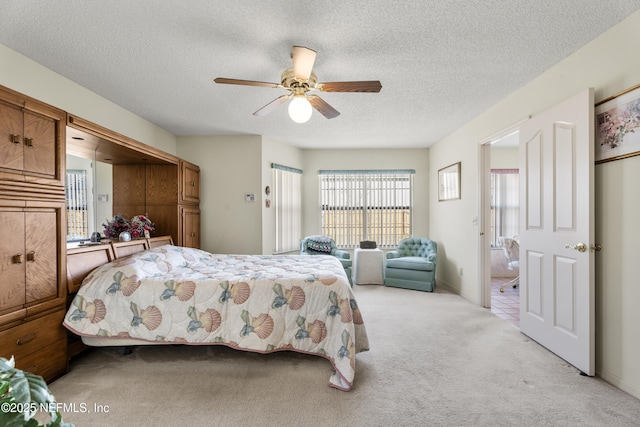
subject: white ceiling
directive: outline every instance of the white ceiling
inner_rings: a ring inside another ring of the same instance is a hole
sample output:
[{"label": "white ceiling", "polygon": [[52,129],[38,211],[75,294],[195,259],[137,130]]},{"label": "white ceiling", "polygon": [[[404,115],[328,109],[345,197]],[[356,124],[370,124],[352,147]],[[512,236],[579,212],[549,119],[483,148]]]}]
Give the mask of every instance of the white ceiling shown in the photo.
[{"label": "white ceiling", "polygon": [[[3,0],[0,9],[0,43],[30,58],[174,134],[181,135],[256,134],[303,148],[407,148],[431,146],[640,8],[640,0],[455,0],[383,0],[349,1],[266,0],[228,1],[113,0],[109,1],[66,0]],[[280,73],[291,66],[290,52],[293,45],[302,45],[318,51],[314,69],[320,81],[380,80],[383,86],[380,93],[323,93],[321,97],[342,114],[331,121],[316,112],[307,124],[297,124],[288,119],[286,105],[263,118],[251,114],[287,91],[282,89],[214,84],[215,76],[280,83]]]}]

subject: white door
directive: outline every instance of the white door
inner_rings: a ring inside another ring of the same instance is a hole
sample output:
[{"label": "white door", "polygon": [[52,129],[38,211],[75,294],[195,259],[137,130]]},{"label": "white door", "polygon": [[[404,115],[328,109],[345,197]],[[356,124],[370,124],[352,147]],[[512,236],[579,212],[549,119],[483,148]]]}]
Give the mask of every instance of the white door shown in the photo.
[{"label": "white door", "polygon": [[595,375],[594,316],[594,255],[591,249],[594,233],[594,114],[593,89],[588,89],[522,124],[520,130],[520,325],[521,331],[588,375]]}]

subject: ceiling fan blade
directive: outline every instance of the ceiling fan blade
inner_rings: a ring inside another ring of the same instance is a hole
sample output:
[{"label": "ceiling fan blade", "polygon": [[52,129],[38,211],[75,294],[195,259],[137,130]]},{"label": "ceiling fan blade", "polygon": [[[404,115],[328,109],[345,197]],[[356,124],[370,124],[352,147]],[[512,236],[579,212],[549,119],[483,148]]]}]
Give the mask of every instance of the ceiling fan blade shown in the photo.
[{"label": "ceiling fan blade", "polygon": [[214,79],[214,83],[225,84],[243,85],[252,86],[257,86],[273,88],[278,88],[282,86],[280,84],[265,82],[256,81],[225,78],[217,77],[219,78]]},{"label": "ceiling fan blade", "polygon": [[298,80],[305,81],[309,79],[315,61],[316,53],[314,50],[301,46],[293,46],[292,54],[293,68],[294,75]]},{"label": "ceiling fan blade", "polygon": [[317,88],[323,92],[366,92],[375,93],[380,92],[382,86],[380,81],[352,81],[348,82],[334,82],[318,83]]},{"label": "ceiling fan blade", "polygon": [[307,98],[311,105],[319,112],[328,119],[333,119],[341,114],[331,106],[325,101],[317,95],[308,95]]},{"label": "ceiling fan blade", "polygon": [[253,115],[258,116],[264,116],[268,114],[274,110],[279,106],[284,103],[288,101],[292,96],[291,94],[287,94],[279,97],[272,101],[253,113]]}]

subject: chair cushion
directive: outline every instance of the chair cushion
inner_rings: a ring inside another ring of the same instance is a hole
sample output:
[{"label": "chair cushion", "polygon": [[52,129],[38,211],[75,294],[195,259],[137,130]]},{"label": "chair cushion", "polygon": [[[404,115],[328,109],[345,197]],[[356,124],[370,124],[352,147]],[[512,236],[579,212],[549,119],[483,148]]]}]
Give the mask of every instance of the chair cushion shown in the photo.
[{"label": "chair cushion", "polygon": [[404,257],[389,259],[386,260],[386,267],[391,268],[413,270],[430,271],[434,270],[435,264],[429,261],[422,257],[412,257]]}]

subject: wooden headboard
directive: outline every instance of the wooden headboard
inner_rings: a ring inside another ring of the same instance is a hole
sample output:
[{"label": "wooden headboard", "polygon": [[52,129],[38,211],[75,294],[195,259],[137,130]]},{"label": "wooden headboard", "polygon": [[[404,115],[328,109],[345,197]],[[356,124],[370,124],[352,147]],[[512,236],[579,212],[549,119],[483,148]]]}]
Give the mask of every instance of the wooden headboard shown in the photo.
[{"label": "wooden headboard", "polygon": [[146,240],[148,244],[149,249],[159,246],[166,245],[174,245],[173,241],[171,236],[160,236],[156,237],[148,238]]},{"label": "wooden headboard", "polygon": [[72,294],[77,292],[85,277],[96,268],[100,266],[116,259],[131,255],[146,249],[169,244],[174,245],[171,236],[159,236],[153,238],[133,240],[128,242],[117,242],[105,243],[98,245],[84,246],[67,249],[67,283],[68,293]]},{"label": "wooden headboard", "polygon": [[115,256],[112,248],[110,244],[103,244],[99,245],[73,248],[67,250],[67,287],[70,294],[77,292],[85,277],[96,268],[114,260]]}]

